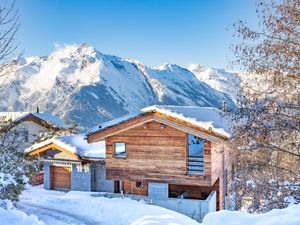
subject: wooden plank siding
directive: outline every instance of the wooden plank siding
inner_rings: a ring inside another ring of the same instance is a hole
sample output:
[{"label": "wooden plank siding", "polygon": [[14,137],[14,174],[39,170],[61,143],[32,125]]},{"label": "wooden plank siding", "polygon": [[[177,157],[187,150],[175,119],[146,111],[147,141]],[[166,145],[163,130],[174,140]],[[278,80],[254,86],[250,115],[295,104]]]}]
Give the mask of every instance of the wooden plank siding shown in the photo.
[{"label": "wooden plank siding", "polygon": [[[166,125],[161,126],[161,123],[154,121],[150,121],[115,134],[106,138],[106,171],[107,179],[113,180],[117,180],[144,181],[142,180],[161,182],[184,185],[207,186],[211,186],[211,145],[209,141],[205,145],[205,153],[204,157],[205,165],[205,175],[187,175],[187,134],[184,132]],[[122,158],[115,158],[113,152],[113,144],[116,142],[126,142],[126,159]]]},{"label": "wooden plank siding", "polygon": [[137,187],[136,185],[136,181],[122,180],[124,194],[128,194],[139,195],[147,196],[148,194],[148,182],[143,182],[144,187]]}]

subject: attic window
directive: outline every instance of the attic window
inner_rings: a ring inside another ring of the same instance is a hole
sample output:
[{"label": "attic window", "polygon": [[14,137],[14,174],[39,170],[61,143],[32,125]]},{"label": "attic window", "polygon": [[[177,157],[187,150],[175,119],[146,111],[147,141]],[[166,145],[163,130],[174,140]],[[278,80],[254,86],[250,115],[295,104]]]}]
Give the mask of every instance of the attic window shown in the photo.
[{"label": "attic window", "polygon": [[122,143],[118,142],[114,144],[114,156],[120,158],[126,158],[126,143]]}]

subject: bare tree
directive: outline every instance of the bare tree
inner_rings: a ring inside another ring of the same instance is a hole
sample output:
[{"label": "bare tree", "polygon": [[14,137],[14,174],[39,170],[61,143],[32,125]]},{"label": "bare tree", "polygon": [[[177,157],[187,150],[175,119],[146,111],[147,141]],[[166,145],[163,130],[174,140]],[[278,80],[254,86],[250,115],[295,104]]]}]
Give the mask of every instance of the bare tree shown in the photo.
[{"label": "bare tree", "polygon": [[[24,190],[26,185],[36,169],[36,165],[34,161],[28,160],[26,155],[24,153],[24,144],[26,137],[24,128],[20,128],[17,123],[7,118],[1,117],[0,120],[0,200],[3,199],[17,200],[20,193]],[[14,60],[16,57],[15,53],[18,47],[18,43],[16,41],[16,35],[19,28],[20,27],[18,10],[15,9],[15,2],[1,0],[0,3],[0,77],[5,82],[6,76],[13,71],[14,65],[18,63],[18,60]],[[0,88],[4,82],[0,81]],[[1,98],[0,103],[1,105]]]},{"label": "bare tree", "polygon": [[20,26],[19,17],[19,11],[15,7],[15,1],[9,1],[1,0],[0,3],[0,66],[0,77],[6,76],[12,68],[12,64],[16,64],[18,60],[14,60],[17,56],[16,51],[20,43],[16,41],[16,35],[18,31]]},{"label": "bare tree", "polygon": [[273,208],[285,207],[294,195],[295,201],[299,185],[300,163],[300,0],[266,0],[258,2],[257,11],[260,21],[260,30],[254,30],[248,27],[245,22],[239,21],[234,25],[237,37],[243,41],[239,44],[235,45],[233,49],[236,59],[233,63],[245,71],[242,93],[239,97],[237,110],[230,115],[233,123],[233,144],[239,148],[237,178],[239,207],[241,206],[242,196],[252,197],[251,211],[266,211]]}]

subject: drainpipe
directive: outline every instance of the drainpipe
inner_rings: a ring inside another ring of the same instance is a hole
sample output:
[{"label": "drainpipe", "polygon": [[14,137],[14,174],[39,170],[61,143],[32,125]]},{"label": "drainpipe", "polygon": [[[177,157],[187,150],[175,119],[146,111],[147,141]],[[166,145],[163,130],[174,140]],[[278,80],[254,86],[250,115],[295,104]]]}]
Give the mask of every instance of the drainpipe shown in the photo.
[{"label": "drainpipe", "polygon": [[223,198],[222,196],[223,200],[222,198],[223,202],[223,208],[225,208],[225,197],[227,190],[226,192],[227,188],[227,174],[225,174],[225,150],[223,146],[222,148],[222,168],[223,184]]}]

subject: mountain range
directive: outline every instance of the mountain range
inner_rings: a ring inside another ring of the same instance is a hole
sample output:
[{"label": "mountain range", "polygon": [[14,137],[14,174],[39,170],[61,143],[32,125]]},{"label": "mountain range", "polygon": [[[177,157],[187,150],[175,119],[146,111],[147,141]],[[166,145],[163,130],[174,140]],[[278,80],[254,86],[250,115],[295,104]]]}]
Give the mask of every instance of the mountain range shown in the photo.
[{"label": "mountain range", "polygon": [[104,54],[87,44],[72,44],[56,50],[48,56],[43,56],[20,58],[17,63],[6,71],[6,76],[0,77],[0,111],[25,111],[32,110],[36,107],[67,119],[75,121],[82,127],[90,127],[107,120],[135,112],[146,106],[157,104],[170,105],[184,105],[207,106],[220,108],[224,100],[229,108],[234,108],[236,86],[240,84],[234,72],[221,69],[216,69],[195,65],[185,68],[172,64],[166,64],[153,68],[133,59],[126,59],[115,56]]}]

